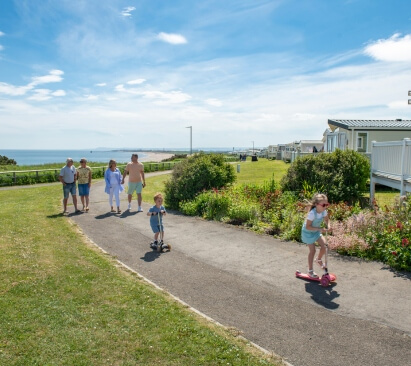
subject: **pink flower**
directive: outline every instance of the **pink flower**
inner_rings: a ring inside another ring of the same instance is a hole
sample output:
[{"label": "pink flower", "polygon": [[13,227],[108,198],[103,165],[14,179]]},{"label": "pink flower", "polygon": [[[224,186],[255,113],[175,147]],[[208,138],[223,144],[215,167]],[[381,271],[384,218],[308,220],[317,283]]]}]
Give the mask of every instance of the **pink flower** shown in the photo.
[{"label": "pink flower", "polygon": [[391,254],[395,256],[397,256],[397,252],[396,251],[392,251]]},{"label": "pink flower", "polygon": [[409,245],[409,240],[407,238],[403,238],[402,241],[402,246],[404,247]]},{"label": "pink flower", "polygon": [[396,225],[397,228],[401,230],[403,229],[403,224],[402,223],[398,221]]}]

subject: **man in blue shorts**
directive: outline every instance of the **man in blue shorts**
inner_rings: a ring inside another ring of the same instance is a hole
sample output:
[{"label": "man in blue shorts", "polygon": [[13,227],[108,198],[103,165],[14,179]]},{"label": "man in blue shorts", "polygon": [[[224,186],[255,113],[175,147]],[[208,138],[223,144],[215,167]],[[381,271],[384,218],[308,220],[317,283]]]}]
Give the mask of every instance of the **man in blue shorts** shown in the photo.
[{"label": "man in blue shorts", "polygon": [[63,184],[63,214],[67,212],[67,204],[70,192],[71,193],[74,207],[75,207],[75,213],[81,212],[77,208],[76,185],[76,170],[73,165],[73,161],[70,157],[66,161],[66,165],[61,169],[59,177],[60,182]]}]

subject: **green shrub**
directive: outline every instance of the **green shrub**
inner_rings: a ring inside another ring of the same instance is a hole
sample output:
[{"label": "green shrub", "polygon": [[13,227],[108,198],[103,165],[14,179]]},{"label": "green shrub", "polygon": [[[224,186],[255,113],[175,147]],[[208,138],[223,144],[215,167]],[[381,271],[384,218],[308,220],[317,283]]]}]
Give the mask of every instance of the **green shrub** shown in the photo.
[{"label": "green shrub", "polygon": [[166,202],[169,208],[175,209],[179,209],[181,202],[192,200],[200,192],[214,188],[219,189],[228,185],[234,182],[236,177],[234,169],[232,165],[226,163],[222,154],[209,154],[199,153],[175,165],[170,179],[165,184],[165,190],[164,188]]},{"label": "green shrub", "polygon": [[184,214],[188,215],[193,216],[197,215],[210,220],[221,220],[222,218],[227,216],[229,207],[231,202],[228,196],[221,193],[217,190],[213,190],[208,192],[203,192],[196,196],[194,200],[181,202],[180,205],[180,209]]},{"label": "green shrub", "polygon": [[228,212],[228,222],[238,225],[248,223],[250,224],[257,220],[258,216],[258,210],[256,206],[250,203],[240,202],[236,202],[231,205]]},{"label": "green shrub", "polygon": [[307,190],[312,191],[322,192],[326,193],[330,202],[338,202],[345,201],[351,203],[357,202],[361,196],[361,192],[367,191],[366,186],[370,173],[370,165],[368,159],[363,155],[352,150],[336,150],[335,152],[309,155],[299,158],[291,164],[286,174],[281,181],[282,187],[284,191],[292,191],[303,192]]},{"label": "green shrub", "polygon": [[0,155],[0,165],[17,165],[17,162],[13,159],[9,158],[6,156],[4,156]]}]

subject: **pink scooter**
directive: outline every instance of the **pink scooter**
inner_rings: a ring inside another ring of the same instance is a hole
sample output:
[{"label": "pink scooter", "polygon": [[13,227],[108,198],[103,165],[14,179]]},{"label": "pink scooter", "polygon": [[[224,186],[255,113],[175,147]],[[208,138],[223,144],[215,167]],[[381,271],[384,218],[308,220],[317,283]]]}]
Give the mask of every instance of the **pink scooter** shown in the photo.
[{"label": "pink scooter", "polygon": [[331,273],[328,272],[328,244],[326,241],[325,247],[326,245],[325,259],[324,274],[320,277],[315,277],[317,278],[310,277],[307,273],[303,273],[298,270],[297,270],[295,274],[297,278],[299,278],[307,280],[320,282],[321,286],[325,287],[329,286],[331,282],[336,282],[337,277],[335,274]]}]

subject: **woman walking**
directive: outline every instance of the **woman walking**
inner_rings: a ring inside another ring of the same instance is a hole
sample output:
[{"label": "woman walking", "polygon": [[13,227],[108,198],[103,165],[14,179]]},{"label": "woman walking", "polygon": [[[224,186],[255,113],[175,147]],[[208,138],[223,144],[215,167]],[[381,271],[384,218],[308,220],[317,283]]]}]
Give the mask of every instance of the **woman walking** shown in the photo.
[{"label": "woman walking", "polygon": [[105,187],[105,191],[109,196],[109,203],[111,207],[111,212],[115,212],[113,205],[113,196],[115,197],[117,209],[117,213],[121,213],[120,206],[120,193],[124,189],[121,183],[122,175],[119,169],[117,168],[117,164],[115,160],[110,160],[108,168],[104,174],[106,186]]}]

